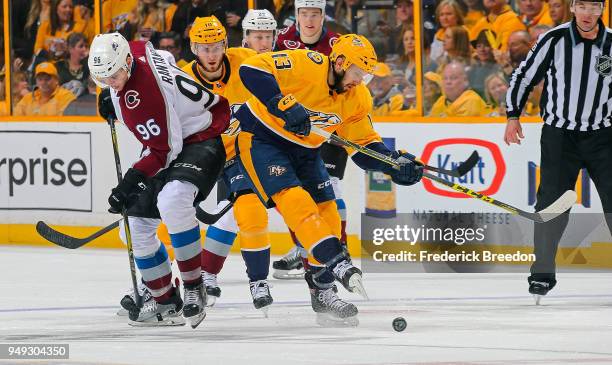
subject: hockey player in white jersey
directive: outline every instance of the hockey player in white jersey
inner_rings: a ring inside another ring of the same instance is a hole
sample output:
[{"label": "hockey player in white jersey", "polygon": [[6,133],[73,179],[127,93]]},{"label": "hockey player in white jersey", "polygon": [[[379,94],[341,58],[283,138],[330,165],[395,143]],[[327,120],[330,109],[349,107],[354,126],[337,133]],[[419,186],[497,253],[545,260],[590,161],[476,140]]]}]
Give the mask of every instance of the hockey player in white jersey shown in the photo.
[{"label": "hockey player in white jersey", "polygon": [[[102,87],[109,87],[102,92],[99,99],[99,113],[106,119],[112,118],[121,121],[144,146],[139,160],[126,172],[120,184],[113,188],[108,200],[111,213],[119,213],[125,208],[128,213],[135,259],[143,279],[153,299],[146,302],[141,309],[130,311],[130,324],[138,326],[157,325],[182,325],[181,312],[194,329],[205,317],[204,305],[207,296],[201,280],[201,247],[199,226],[195,216],[194,205],[207,197],[223,167],[225,153],[220,135],[229,125],[229,105],[224,98],[209,92],[176,66],[171,53],[155,50],[149,42],[129,42],[118,33],[97,35],[92,42],[88,64],[94,80]],[[184,289],[184,301],[180,297],[178,291],[172,284],[172,273],[166,250],[155,234],[161,219],[167,225]]]}]

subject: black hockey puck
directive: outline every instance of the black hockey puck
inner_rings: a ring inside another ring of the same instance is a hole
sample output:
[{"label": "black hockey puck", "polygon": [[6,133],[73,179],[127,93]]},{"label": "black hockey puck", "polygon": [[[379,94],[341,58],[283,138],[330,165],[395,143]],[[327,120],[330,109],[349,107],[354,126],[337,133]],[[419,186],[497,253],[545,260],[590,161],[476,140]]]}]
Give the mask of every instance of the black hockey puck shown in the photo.
[{"label": "black hockey puck", "polygon": [[392,323],[393,329],[398,332],[401,332],[405,330],[407,326],[407,324],[406,320],[402,317],[398,317],[394,319]]}]

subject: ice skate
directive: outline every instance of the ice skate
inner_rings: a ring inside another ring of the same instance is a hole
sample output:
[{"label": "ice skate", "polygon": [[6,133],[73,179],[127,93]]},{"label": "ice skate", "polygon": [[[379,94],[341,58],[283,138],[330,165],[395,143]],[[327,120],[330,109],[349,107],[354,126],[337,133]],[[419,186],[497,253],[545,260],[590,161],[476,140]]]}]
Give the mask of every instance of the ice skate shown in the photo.
[{"label": "ice skate", "polygon": [[167,300],[162,303],[159,303],[153,299],[146,301],[138,313],[138,310],[130,312],[130,319],[128,323],[129,325],[137,327],[173,326],[180,326],[185,325],[185,321],[182,316],[182,312],[183,302],[177,289],[175,289],[175,293]]},{"label": "ice skate", "polygon": [[357,316],[358,310],[356,306],[339,298],[331,285],[329,288],[324,288],[319,285],[315,284],[310,273],[306,273],[306,280],[309,287],[311,298],[311,305],[317,316],[316,322],[320,325],[326,327],[356,327],[359,323]]},{"label": "ice skate", "polygon": [[542,280],[534,280],[532,276],[528,277],[529,287],[529,292],[534,296],[535,304],[539,305],[542,297],[546,295],[549,291],[553,289],[556,284],[556,279]]},{"label": "ice skate", "polygon": [[273,262],[273,277],[281,280],[300,279],[304,277],[304,272],[305,272],[299,248],[295,245],[288,253],[279,260]]},{"label": "ice skate", "polygon": [[354,266],[353,266],[351,262],[345,259],[337,263],[333,270],[332,270],[335,277],[349,292],[356,293],[360,295],[367,300],[369,299],[362,282],[362,273],[360,269]]},{"label": "ice skate", "polygon": [[206,272],[207,271],[202,271],[202,277],[203,283],[206,288],[207,299],[206,304],[207,307],[211,307],[215,304],[217,299],[221,296],[221,290],[217,282],[217,275]]},{"label": "ice skate", "polygon": [[250,289],[253,300],[254,307],[261,310],[266,318],[268,317],[268,312],[269,306],[273,303],[273,299],[270,293],[269,286],[267,280],[259,280],[250,282]]},{"label": "ice skate", "polygon": [[[130,311],[138,311],[134,294],[134,290],[132,286],[127,292],[127,294],[120,300],[120,304],[121,308],[115,313],[119,316],[128,316]],[[149,301],[153,300],[151,293],[143,282],[139,280],[138,287],[138,291],[141,297],[143,306]]]},{"label": "ice skate", "polygon": [[184,296],[183,315],[194,330],[206,317],[204,306],[206,302],[206,291],[202,282],[195,285],[184,285]]}]

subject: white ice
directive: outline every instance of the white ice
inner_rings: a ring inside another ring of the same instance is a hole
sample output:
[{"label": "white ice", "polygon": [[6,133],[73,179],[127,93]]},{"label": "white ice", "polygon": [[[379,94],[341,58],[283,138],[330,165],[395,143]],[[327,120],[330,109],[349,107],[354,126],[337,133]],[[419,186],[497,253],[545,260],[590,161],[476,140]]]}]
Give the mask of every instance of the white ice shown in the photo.
[{"label": "white ice", "polygon": [[[134,328],[126,324],[126,319],[115,315],[119,301],[130,284],[127,254],[122,251],[81,249],[73,251],[60,248],[21,248],[0,245],[0,343],[68,343],[70,347],[70,362],[0,361],[0,364],[62,363],[79,364],[260,364],[264,365],[369,364],[612,364],[612,274],[561,274],[556,288],[537,307],[527,292],[526,274],[367,274],[364,281],[371,299],[368,303],[341,289],[340,295],[358,304],[360,324],[358,328],[322,328],[315,323],[305,282],[271,280],[274,303],[267,319],[252,306],[244,266],[240,256],[230,256],[220,277],[222,296],[200,327],[193,331],[190,327],[160,328]],[[404,317],[409,325],[403,333],[394,332],[391,323],[395,317]]]}]

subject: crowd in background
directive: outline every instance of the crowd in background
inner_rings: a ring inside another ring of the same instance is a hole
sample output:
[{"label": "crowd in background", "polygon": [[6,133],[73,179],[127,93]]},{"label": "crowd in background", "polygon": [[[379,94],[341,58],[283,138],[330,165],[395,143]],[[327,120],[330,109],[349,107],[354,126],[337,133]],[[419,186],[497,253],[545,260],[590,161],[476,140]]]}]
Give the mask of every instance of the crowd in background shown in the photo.
[{"label": "crowd in background", "polygon": [[[526,56],[539,35],[571,18],[568,0],[518,0],[511,4],[504,0],[423,0],[422,54],[423,88],[423,115],[439,117],[468,116],[505,116],[505,95],[512,72]],[[89,76],[87,66],[88,48],[95,33],[93,0],[11,0],[11,86],[13,115],[96,115],[96,88]],[[416,108],[416,47],[412,0],[396,0],[394,9],[362,9],[362,0],[327,1],[325,28],[342,34],[355,31],[366,36],[374,45],[381,63],[369,87],[374,101],[373,114],[403,117],[421,115]],[[171,52],[180,66],[193,59],[188,36],[190,27],[196,17],[216,15],[227,28],[229,47],[241,47],[243,34],[241,22],[248,9],[247,0],[103,0],[101,19],[104,32],[118,31],[130,40],[149,40],[158,48]],[[257,8],[265,8],[274,13],[280,29],[295,23],[295,13],[292,0],[256,0]],[[532,92],[525,111],[527,115],[539,115],[541,85]],[[0,115],[7,115],[9,109],[5,101],[5,64],[0,72]]]}]

